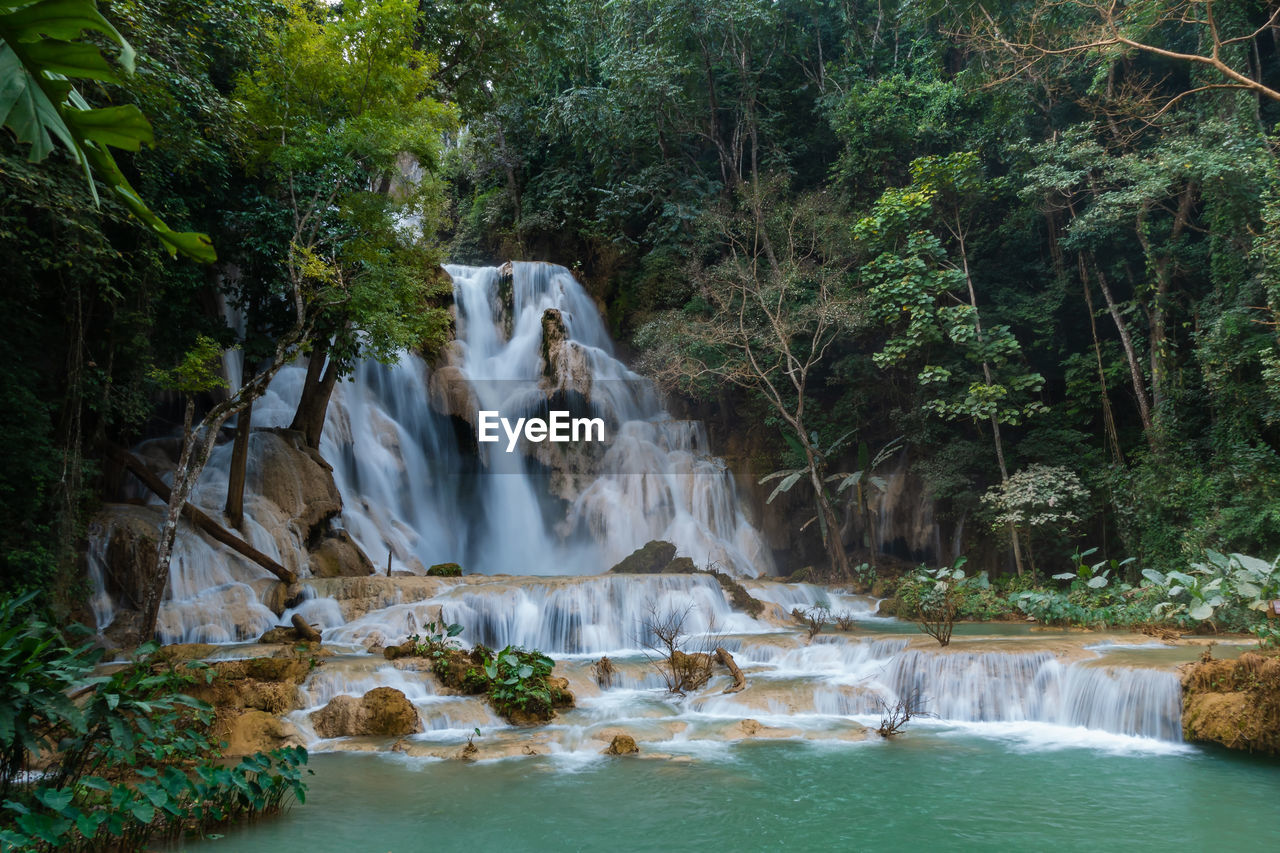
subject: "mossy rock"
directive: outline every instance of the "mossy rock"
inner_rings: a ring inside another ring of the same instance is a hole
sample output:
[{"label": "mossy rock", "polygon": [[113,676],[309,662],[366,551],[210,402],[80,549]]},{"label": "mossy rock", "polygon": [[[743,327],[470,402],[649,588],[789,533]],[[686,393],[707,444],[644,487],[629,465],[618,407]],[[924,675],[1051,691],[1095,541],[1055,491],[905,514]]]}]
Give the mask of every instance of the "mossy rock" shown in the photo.
[{"label": "mossy rock", "polygon": [[450,563],[433,564],[427,571],[427,576],[438,577],[460,577],[463,573],[461,566],[456,563],[448,562]]},{"label": "mossy rock", "polygon": [[670,542],[659,540],[652,540],[615,565],[609,572],[623,574],[658,574],[670,565],[676,556],[676,546]]},{"label": "mossy rock", "polygon": [[815,569],[811,566],[806,566],[794,571],[783,580],[787,583],[805,583],[812,582],[815,577]]},{"label": "mossy rock", "polygon": [[698,570],[692,559],[688,557],[675,557],[666,567],[662,569],[661,574],[692,574],[697,572]]},{"label": "mossy rock", "polygon": [[742,611],[755,618],[760,616],[764,609],[764,603],[750,595],[743,585],[726,573],[712,570],[707,573],[715,577],[724,591],[728,594],[731,606],[735,609]]}]

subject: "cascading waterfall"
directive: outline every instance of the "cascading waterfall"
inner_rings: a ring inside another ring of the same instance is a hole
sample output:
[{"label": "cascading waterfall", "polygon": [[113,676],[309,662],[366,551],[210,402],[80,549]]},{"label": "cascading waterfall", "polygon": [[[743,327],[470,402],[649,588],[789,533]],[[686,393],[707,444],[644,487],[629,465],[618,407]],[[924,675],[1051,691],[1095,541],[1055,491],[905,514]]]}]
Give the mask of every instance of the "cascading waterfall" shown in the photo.
[{"label": "cascading waterfall", "polygon": [[[528,578],[474,577],[422,587],[417,597],[387,580],[388,597],[354,613],[332,588],[309,578],[300,533],[263,498],[270,443],[257,432],[251,440],[245,533],[255,546],[303,576],[303,592],[279,618],[263,602],[276,581],[262,569],[187,531],[178,540],[159,631],[165,641],[226,643],[251,640],[296,612],[322,627],[326,644],[351,653],[316,670],[301,689],[307,708],[380,686],[399,688],[418,709],[429,735],[504,726],[477,700],[438,694],[429,674],[400,668],[363,652],[366,645],[397,643],[435,619],[461,623],[467,643],[540,649],[580,668],[601,655],[618,655],[621,669],[612,689],[583,703],[583,719],[599,723],[620,717],[730,721],[772,715],[795,720],[873,716],[883,704],[918,693],[937,718],[958,723],[1039,723],[1171,741],[1181,739],[1178,677],[1169,671],[1109,667],[1094,661],[1063,662],[1048,652],[1021,653],[918,650],[901,637],[824,636],[800,645],[785,614],[819,605],[875,625],[874,601],[809,585],[770,583],[768,550],[737,499],[732,476],[710,452],[702,424],[671,418],[653,387],[619,362],[595,304],[566,269],[544,264],[512,264],[509,277],[499,268],[448,267],[455,290],[458,337],[434,369],[409,353],[393,366],[362,362],[333,395],[319,454],[330,463],[343,506],[337,522],[377,565],[419,575],[430,563],[457,561],[476,574],[545,576]],[[643,660],[652,620],[680,612],[693,645],[720,644],[734,653],[752,685],[740,695],[709,693],[672,705],[661,700],[661,679]],[[489,408],[510,416],[544,412],[553,397],[606,420],[609,441],[575,454],[542,444],[508,454],[502,444],[474,443],[475,411]],[[595,576],[650,539],[667,539],[699,566],[714,563],[745,577],[748,590],[770,608],[760,620],[731,609],[718,583],[708,575]],[[303,367],[284,369],[253,412],[256,427],[287,427],[302,389]],[[91,606],[101,628],[110,622],[118,605],[106,591],[104,554],[114,524],[134,523],[133,508],[90,534]],[[216,516],[224,503],[231,446],[218,446],[192,501]],[[315,737],[304,711],[292,715],[307,740]]]}]

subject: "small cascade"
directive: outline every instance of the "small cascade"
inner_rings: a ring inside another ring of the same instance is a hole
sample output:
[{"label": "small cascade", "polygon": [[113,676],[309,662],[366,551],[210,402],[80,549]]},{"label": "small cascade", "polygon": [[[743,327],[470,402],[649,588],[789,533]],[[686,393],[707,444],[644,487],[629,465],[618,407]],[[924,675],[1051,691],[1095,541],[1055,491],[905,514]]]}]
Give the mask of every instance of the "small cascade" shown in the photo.
[{"label": "small cascade", "polygon": [[920,695],[928,711],[945,720],[973,722],[1042,722],[1173,741],[1181,740],[1181,688],[1177,674],[1169,671],[1098,666],[1089,661],[1064,664],[1047,652],[1023,653],[963,653],[935,654],[913,651],[892,658],[882,681],[894,696]]},{"label": "small cascade", "polygon": [[386,644],[399,642],[431,621],[439,619],[466,626],[465,640],[498,649],[511,644],[558,655],[598,655],[637,652],[655,643],[648,625],[671,614],[684,614],[684,633],[693,637],[778,630],[731,609],[718,583],[709,575],[674,575],[666,576],[600,576],[560,581],[453,585],[443,594],[422,601],[397,604],[365,615],[346,624],[323,632],[327,642],[356,645],[374,641]]}]

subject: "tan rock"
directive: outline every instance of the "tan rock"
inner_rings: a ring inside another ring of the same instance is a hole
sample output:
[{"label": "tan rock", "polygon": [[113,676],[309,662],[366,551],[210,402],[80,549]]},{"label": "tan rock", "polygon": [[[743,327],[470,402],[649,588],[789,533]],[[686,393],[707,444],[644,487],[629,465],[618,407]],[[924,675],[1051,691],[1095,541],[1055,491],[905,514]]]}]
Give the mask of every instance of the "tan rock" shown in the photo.
[{"label": "tan rock", "polygon": [[615,735],[602,754],[618,756],[638,754],[640,750],[632,736],[624,733],[620,733]]},{"label": "tan rock", "polygon": [[318,544],[310,550],[309,566],[313,577],[361,577],[375,574],[376,568],[347,532],[343,530],[334,530],[325,534]]},{"label": "tan rock", "polygon": [[292,723],[264,710],[246,710],[221,713],[216,717],[214,732],[219,739],[227,744],[223,751],[225,757],[237,757],[300,744],[297,731]]},{"label": "tan rock", "polygon": [[378,687],[359,698],[343,695],[334,697],[325,707],[311,714],[311,719],[319,736],[327,738],[368,735],[377,736],[400,736],[421,732],[423,727],[417,710],[401,691],[388,687]]}]

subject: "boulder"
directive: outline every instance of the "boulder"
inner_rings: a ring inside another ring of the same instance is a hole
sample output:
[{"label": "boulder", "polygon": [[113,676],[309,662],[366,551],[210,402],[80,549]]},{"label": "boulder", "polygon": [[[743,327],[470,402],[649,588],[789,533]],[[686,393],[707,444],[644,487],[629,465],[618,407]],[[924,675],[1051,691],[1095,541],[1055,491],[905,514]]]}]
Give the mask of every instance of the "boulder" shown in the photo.
[{"label": "boulder", "polygon": [[640,750],[635,740],[631,735],[623,733],[618,733],[613,738],[609,745],[603,750],[602,754],[615,756],[632,755],[638,754]]},{"label": "boulder", "polygon": [[332,469],[314,449],[306,447],[300,432],[288,430],[261,430],[253,432],[248,479],[250,490],[275,504],[288,517],[304,541],[313,539],[313,533],[342,511],[342,501],[332,475]]},{"label": "boulder", "polygon": [[327,738],[353,736],[375,736],[396,737],[421,732],[423,727],[417,710],[401,691],[390,687],[378,687],[359,698],[343,695],[334,697],[325,707],[311,714],[311,719],[318,735]]},{"label": "boulder", "polygon": [[461,566],[457,563],[450,562],[431,565],[426,574],[433,577],[460,577],[463,573]]},{"label": "boulder", "polygon": [[361,577],[375,574],[377,569],[345,530],[330,530],[323,533],[318,542],[310,548],[309,566],[313,576],[325,578],[338,577]]},{"label": "boulder", "polygon": [[672,562],[676,554],[676,546],[670,542],[659,540],[652,540],[615,565],[609,572],[623,574],[656,574],[661,572]]},{"label": "boulder", "polygon": [[224,757],[239,757],[300,744],[297,730],[292,723],[264,710],[247,710],[218,715],[215,721],[214,734],[227,745],[223,750]]},{"label": "boulder", "polygon": [[122,507],[102,522],[110,526],[102,566],[104,589],[118,608],[135,610],[141,607],[145,591],[155,575],[157,560],[157,548],[159,513],[131,507]]}]

